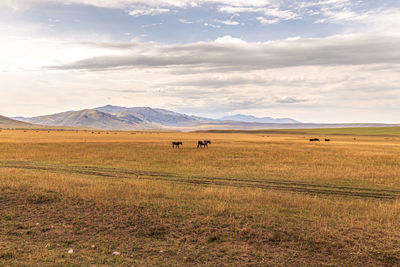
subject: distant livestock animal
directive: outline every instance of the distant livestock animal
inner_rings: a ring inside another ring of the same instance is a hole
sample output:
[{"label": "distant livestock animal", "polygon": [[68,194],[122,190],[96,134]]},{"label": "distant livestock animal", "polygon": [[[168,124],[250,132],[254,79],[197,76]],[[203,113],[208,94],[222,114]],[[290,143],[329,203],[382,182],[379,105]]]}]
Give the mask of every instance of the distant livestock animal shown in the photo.
[{"label": "distant livestock animal", "polygon": [[172,142],[172,148],[175,148],[175,145],[178,149],[180,145],[184,145],[183,144],[182,142]]},{"label": "distant livestock animal", "polygon": [[329,142],[331,140],[329,139],[325,139],[325,142]]},{"label": "distant livestock animal", "polygon": [[197,149],[198,148],[203,147],[203,148],[207,147],[208,149],[208,144],[211,144],[211,141],[209,140],[206,140],[202,141],[198,141]]},{"label": "distant livestock animal", "polygon": [[315,141],[319,141],[317,142],[321,141],[317,138],[311,138],[313,139],[309,139],[309,141],[314,142]]}]

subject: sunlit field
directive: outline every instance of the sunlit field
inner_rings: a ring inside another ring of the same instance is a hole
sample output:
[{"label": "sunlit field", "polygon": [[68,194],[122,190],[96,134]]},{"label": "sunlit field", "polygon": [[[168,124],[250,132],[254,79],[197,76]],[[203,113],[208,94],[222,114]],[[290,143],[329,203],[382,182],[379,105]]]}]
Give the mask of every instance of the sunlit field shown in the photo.
[{"label": "sunlit field", "polygon": [[[111,264],[124,266],[241,265],[263,266],[380,265],[397,265],[400,261],[400,137],[397,128],[380,128],[371,133],[361,129],[282,131],[258,131],[246,133],[222,133],[130,132],[3,130],[0,134],[0,265],[94,265]],[[196,148],[198,140],[212,140],[208,148]],[[183,141],[181,148],[172,148],[171,141]],[[319,138],[321,142],[310,142],[309,138]]]}]

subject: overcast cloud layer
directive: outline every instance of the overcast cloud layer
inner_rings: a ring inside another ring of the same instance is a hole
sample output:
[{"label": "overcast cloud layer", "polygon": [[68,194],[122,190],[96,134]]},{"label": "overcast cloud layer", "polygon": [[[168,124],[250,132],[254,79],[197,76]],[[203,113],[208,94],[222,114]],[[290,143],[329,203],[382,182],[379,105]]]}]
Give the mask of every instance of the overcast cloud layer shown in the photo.
[{"label": "overcast cloud layer", "polygon": [[165,108],[197,115],[215,117],[238,113],[277,117],[289,117],[306,122],[399,122],[400,108],[400,8],[398,1],[359,1],[337,0],[299,1],[269,1],[183,0],[179,1],[101,0],[8,0],[0,2],[0,114],[11,116],[21,115],[31,116],[68,110],[88,108],[108,104],[131,106],[148,106]]},{"label": "overcast cloud layer", "polygon": [[114,55],[104,55],[84,59],[71,63],[48,67],[51,69],[104,70],[116,68],[135,68],[144,67],[148,68],[161,67],[173,68],[178,67],[188,68],[195,72],[198,67],[202,71],[206,68],[213,72],[220,72],[262,70],[301,66],[334,66],[384,64],[398,64],[400,60],[400,35],[394,34],[389,35],[381,34],[355,34],[351,35],[343,35],[324,38],[298,38],[262,43],[247,43],[242,40],[226,36],[218,39],[213,42],[204,42],[188,44],[163,46],[151,43],[113,44],[101,43],[103,44],[87,43],[88,46],[105,48],[114,51]]}]

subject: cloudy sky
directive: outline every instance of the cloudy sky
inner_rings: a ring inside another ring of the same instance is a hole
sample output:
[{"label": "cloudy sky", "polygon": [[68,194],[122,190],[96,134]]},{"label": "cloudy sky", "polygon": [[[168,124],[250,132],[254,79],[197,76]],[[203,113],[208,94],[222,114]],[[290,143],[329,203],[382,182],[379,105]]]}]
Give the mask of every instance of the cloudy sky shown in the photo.
[{"label": "cloudy sky", "polygon": [[7,116],[33,116],[95,107],[109,104],[125,106],[146,106],[170,109],[179,112],[216,118],[237,113],[276,117],[288,117],[305,122],[400,122],[400,0],[390,0],[201,0],[0,0],[0,114]]}]

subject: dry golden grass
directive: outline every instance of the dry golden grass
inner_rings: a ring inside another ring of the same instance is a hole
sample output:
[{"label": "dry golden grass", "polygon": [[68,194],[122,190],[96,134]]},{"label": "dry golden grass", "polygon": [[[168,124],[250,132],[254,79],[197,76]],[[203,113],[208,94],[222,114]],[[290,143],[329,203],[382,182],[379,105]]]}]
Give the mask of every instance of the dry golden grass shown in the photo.
[{"label": "dry golden grass", "polygon": [[[0,264],[9,265],[148,265],[255,265],[259,266],[294,265],[396,265],[400,260],[400,195],[399,166],[400,139],[383,137],[335,136],[330,143],[309,143],[309,135],[272,134],[150,133],[108,132],[42,131],[1,131],[0,136],[0,239]],[[209,149],[195,149],[197,140],[212,139]],[[181,149],[171,149],[170,141],[183,141],[184,145]],[[121,256],[112,256],[113,251],[121,251]],[[66,253],[71,247],[75,253]]]},{"label": "dry golden grass", "polygon": [[[2,141],[0,161],[26,161],[53,164],[104,166],[136,170],[169,172],[185,176],[192,175],[249,178],[260,178],[298,180],[334,184],[350,184],[377,187],[400,188],[400,138],[339,136],[334,136],[331,142],[310,143],[307,139],[311,136],[297,135],[211,134],[191,133],[149,133],[105,132],[100,133],[55,131],[50,132],[22,131],[2,131],[0,135]],[[196,149],[197,140],[208,139],[213,140],[212,149]],[[181,149],[171,149],[171,140],[181,140],[184,144]]]}]

